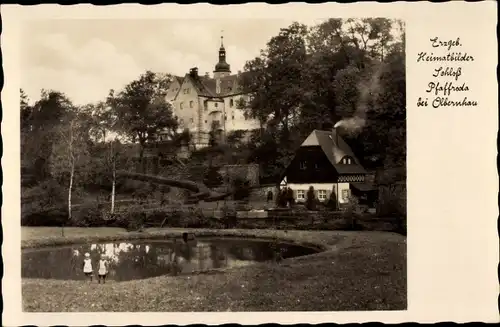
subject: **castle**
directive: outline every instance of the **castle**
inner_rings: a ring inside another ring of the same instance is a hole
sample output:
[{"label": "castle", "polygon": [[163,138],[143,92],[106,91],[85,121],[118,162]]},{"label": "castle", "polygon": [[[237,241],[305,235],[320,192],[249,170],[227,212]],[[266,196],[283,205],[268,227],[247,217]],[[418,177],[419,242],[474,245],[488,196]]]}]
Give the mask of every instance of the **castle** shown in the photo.
[{"label": "castle", "polygon": [[244,110],[238,108],[238,104],[242,100],[246,102],[248,98],[248,94],[243,93],[241,89],[241,80],[246,73],[231,74],[230,66],[226,61],[226,51],[223,43],[223,39],[221,35],[221,45],[219,49],[219,60],[213,72],[213,78],[207,73],[203,75],[198,75],[198,68],[191,68],[189,73],[182,77],[176,76],[167,91],[166,98],[173,106],[173,111],[179,122],[179,130],[189,129],[193,136],[193,144],[198,148],[208,146],[211,130],[221,133],[225,133],[237,130],[250,130],[259,128],[259,121],[244,117]]}]

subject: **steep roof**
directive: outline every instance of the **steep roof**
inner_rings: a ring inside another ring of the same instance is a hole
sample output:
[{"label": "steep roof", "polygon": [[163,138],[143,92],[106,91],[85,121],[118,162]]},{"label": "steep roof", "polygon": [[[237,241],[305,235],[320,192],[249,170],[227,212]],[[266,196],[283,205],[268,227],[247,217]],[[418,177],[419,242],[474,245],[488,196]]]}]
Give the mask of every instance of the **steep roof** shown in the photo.
[{"label": "steep roof", "polygon": [[[301,147],[314,146],[319,146],[325,154],[329,161],[339,174],[366,174],[366,170],[362,166],[350,147],[335,130],[328,131],[320,130],[314,130],[306,139],[302,144]],[[342,164],[341,161],[346,155],[352,158],[354,162],[353,164]]]},{"label": "steep roof", "polygon": [[197,89],[197,93],[202,96],[213,97],[222,97],[240,94],[242,93],[240,88],[242,79],[248,72],[243,72],[239,74],[235,74],[227,76],[221,78],[220,91],[219,95],[216,92],[216,79],[198,75],[197,77],[194,77],[189,74],[185,74],[185,78],[189,78],[189,79],[195,87]]},{"label": "steep roof", "polygon": [[177,80],[180,85],[182,85],[184,78],[180,76],[174,76]]}]

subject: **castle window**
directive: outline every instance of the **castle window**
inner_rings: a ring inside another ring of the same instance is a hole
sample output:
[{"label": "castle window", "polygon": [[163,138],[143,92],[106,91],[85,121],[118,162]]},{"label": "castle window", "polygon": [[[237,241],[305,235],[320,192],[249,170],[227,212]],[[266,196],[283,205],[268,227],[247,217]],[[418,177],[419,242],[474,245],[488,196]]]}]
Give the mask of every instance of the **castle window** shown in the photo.
[{"label": "castle window", "polygon": [[214,105],[216,107],[218,107],[218,103],[216,101]]},{"label": "castle window", "polygon": [[193,108],[194,106],[194,102],[192,101],[190,101],[190,108]]},{"label": "castle window", "polygon": [[299,167],[301,170],[305,170],[307,168],[306,163],[307,162],[304,161],[300,162]]},{"label": "castle window", "polygon": [[235,118],[233,113],[232,118],[233,121]]},{"label": "castle window", "polygon": [[183,107],[183,102],[181,102],[180,104],[180,108],[182,111]]},{"label": "castle window", "polygon": [[230,107],[233,107],[234,106],[234,102],[233,99],[230,99]]}]

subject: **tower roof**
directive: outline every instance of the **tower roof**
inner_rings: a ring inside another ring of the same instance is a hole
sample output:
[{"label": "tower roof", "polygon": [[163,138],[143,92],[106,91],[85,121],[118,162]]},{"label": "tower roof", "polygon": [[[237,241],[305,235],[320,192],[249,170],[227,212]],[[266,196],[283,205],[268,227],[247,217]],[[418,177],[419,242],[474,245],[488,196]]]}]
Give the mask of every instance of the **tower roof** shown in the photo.
[{"label": "tower roof", "polygon": [[215,65],[215,69],[214,72],[230,72],[230,66],[226,61],[226,51],[224,47],[223,41],[223,37],[221,34],[221,45],[219,49],[219,62]]}]

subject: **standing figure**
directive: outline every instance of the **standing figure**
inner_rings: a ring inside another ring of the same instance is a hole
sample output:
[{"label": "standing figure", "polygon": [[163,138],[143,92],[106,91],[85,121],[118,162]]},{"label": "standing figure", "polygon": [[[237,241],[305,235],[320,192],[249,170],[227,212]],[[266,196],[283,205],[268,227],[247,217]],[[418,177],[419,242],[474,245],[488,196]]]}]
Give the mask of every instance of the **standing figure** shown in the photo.
[{"label": "standing figure", "polygon": [[105,255],[101,255],[101,257],[99,261],[98,278],[98,283],[101,283],[101,279],[104,285],[108,271],[108,264]]},{"label": "standing figure", "polygon": [[93,271],[93,270],[91,258],[89,253],[85,253],[85,257],[84,261],[83,270],[84,273],[91,282],[93,277],[92,275]]}]

